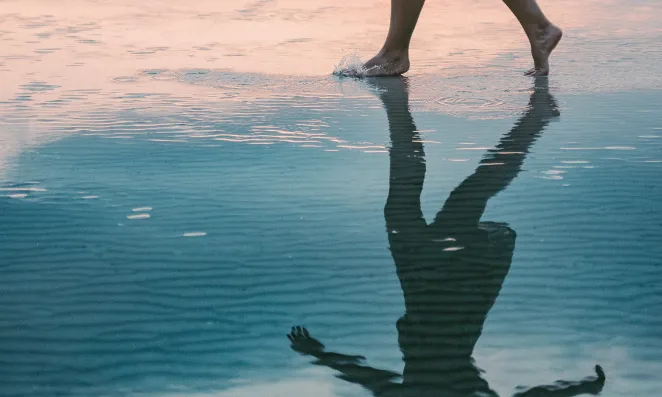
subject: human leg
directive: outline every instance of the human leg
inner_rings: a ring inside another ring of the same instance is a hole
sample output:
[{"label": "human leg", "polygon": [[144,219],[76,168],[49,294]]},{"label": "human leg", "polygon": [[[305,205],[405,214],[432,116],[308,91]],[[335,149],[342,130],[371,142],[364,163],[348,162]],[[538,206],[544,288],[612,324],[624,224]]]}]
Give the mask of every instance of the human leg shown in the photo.
[{"label": "human leg", "polygon": [[527,75],[535,76],[548,75],[550,70],[549,63],[549,58],[552,52],[562,37],[562,30],[549,21],[540,8],[535,0],[503,0],[519,21],[527,36],[531,45],[531,51],[534,62],[534,68],[526,72]]},{"label": "human leg", "polygon": [[391,0],[391,11],[389,32],[382,48],[377,55],[364,64],[365,76],[390,76],[403,74],[408,71],[410,66],[409,57],[409,46],[413,32],[425,0]]}]

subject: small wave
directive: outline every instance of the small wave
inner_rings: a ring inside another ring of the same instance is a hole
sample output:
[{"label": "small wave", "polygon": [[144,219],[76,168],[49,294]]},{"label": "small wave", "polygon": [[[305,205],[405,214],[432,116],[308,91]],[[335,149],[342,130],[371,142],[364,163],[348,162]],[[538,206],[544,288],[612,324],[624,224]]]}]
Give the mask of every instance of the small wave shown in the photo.
[{"label": "small wave", "polygon": [[505,105],[503,100],[497,99],[492,99],[473,97],[440,97],[435,102],[441,105],[452,107],[456,107],[471,110],[480,110],[485,108],[498,107]]}]

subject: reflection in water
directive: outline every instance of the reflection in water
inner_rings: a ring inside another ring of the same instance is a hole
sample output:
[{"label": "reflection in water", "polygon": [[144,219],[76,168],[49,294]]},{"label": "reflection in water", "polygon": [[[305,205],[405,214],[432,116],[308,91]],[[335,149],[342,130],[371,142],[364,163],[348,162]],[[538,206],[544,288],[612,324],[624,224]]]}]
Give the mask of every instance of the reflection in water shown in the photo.
[{"label": "reflection in water", "polygon": [[[486,317],[494,303],[509,270],[514,250],[516,234],[507,224],[480,221],[489,199],[507,187],[518,174],[528,151],[552,118],[559,116],[554,98],[549,94],[546,79],[537,80],[525,113],[494,149],[488,151],[475,172],[454,189],[431,224],[426,223],[422,213],[420,200],[426,169],[423,145],[409,109],[407,83],[403,78],[373,79],[387,113],[392,146],[390,150],[390,188],[385,210],[386,225],[391,250],[404,295],[406,314],[396,322],[404,364],[403,375],[362,365],[364,358],[325,351],[324,345],[311,336],[305,328],[295,327],[288,336],[294,350],[317,358],[315,364],[327,366],[340,372],[339,378],[362,386],[378,396],[498,396],[482,377],[472,358],[474,348],[481,334]],[[595,366],[597,375],[574,382],[558,381],[552,385],[540,386],[518,391],[515,395],[521,397],[544,396],[572,396],[586,393],[597,394],[602,390],[606,378],[601,366]],[[394,382],[401,377],[402,383]]]}]

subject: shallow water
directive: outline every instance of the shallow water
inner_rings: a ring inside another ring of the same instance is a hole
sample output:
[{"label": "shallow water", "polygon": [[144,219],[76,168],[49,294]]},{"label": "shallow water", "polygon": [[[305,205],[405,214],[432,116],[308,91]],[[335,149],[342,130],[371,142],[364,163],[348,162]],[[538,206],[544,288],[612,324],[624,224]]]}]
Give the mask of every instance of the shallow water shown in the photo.
[{"label": "shallow water", "polygon": [[[518,74],[527,67],[527,48],[503,4],[480,0],[472,11],[459,4],[427,4],[412,55],[417,62],[408,79],[360,81],[329,76],[339,58],[356,50],[363,59],[380,44],[388,2],[239,2],[232,6],[208,0],[185,5],[174,2],[54,2],[24,0],[0,2],[0,396],[272,396],[470,395],[491,390],[502,396],[512,395],[518,385],[536,386],[593,375],[596,363],[606,371],[603,397],[657,395],[662,354],[660,213],[662,146],[659,9],[654,1],[558,3],[547,5],[550,16],[566,28],[566,37],[553,57],[551,78],[535,82]],[[317,365],[292,350],[285,334],[301,323],[332,352],[366,356],[366,361],[323,357]],[[367,367],[403,374],[394,378]]]}]

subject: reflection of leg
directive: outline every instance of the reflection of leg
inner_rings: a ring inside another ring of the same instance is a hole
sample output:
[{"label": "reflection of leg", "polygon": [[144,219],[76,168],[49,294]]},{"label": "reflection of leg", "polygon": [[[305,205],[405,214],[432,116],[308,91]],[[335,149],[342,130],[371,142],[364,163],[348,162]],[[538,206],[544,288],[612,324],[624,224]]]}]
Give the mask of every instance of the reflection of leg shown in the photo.
[{"label": "reflection of leg", "polygon": [[561,29],[554,25],[547,19],[535,0],[503,0],[519,21],[523,28],[531,44],[531,50],[534,61],[534,68],[528,71],[527,75],[537,76],[549,74],[549,58],[552,52],[562,37],[562,33]]},{"label": "reflection of leg", "polygon": [[[386,78],[368,78],[364,80],[369,87],[373,89],[381,101],[386,111],[389,124],[390,127],[395,126],[392,124],[401,124],[404,116],[411,120],[411,124],[408,123],[408,127],[400,125],[395,129],[402,130],[409,128],[413,125],[413,118],[411,118],[409,107],[409,78],[401,76],[393,76]],[[390,133],[393,133],[393,128],[390,128]]]},{"label": "reflection of leg", "polygon": [[488,200],[506,188],[517,176],[521,170],[522,165],[530,148],[551,120],[559,115],[556,103],[549,91],[546,77],[537,77],[527,110],[510,131],[504,135],[494,149],[488,151],[474,173],[463,181],[458,187],[454,189],[433,222],[434,228],[449,229],[475,228],[485,210]]},{"label": "reflection of leg", "polygon": [[389,32],[385,42],[382,48],[378,54],[364,65],[365,70],[365,76],[386,76],[399,75],[408,71],[410,66],[408,53],[410,41],[419,16],[425,0],[391,0],[391,18]]},{"label": "reflection of leg", "polygon": [[425,164],[423,146],[421,142],[409,108],[407,80],[403,77],[382,78],[368,79],[370,85],[379,91],[379,95],[387,114],[391,142],[390,155],[390,170],[389,193],[385,209],[386,220],[389,231],[399,231],[403,237],[408,232],[422,231],[426,225],[420,206],[420,197],[425,176]]}]

